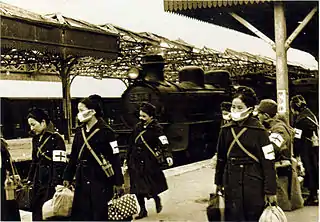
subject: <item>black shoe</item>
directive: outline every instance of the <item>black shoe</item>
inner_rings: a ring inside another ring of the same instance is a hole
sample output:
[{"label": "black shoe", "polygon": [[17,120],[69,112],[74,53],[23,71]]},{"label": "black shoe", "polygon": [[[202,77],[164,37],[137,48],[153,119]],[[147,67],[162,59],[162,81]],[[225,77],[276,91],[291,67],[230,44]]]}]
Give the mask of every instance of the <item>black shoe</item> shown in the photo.
[{"label": "black shoe", "polygon": [[304,206],[318,206],[319,204],[318,198],[316,197],[310,197],[310,195],[307,199],[306,201],[305,199]]},{"label": "black shoe", "polygon": [[142,209],[142,211],[141,209],[138,215],[138,216],[135,217],[136,220],[141,219],[148,216],[148,214],[146,210],[147,209]]},{"label": "black shoe", "polygon": [[155,200],[156,208],[156,212],[159,213],[161,212],[163,207],[162,208],[161,201],[160,197],[158,197],[153,200]]}]

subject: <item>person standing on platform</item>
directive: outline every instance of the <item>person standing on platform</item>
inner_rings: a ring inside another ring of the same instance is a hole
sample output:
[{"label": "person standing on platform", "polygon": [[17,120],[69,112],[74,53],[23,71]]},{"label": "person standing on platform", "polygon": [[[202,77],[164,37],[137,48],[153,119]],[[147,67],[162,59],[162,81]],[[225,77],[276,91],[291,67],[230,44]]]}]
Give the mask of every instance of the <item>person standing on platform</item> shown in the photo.
[{"label": "person standing on platform", "polygon": [[227,102],[225,101],[221,103],[220,108],[222,116],[222,124],[220,125],[223,125],[231,121],[231,108],[232,104],[231,102]]},{"label": "person standing on platform", "polygon": [[289,126],[288,126],[283,116],[277,115],[277,103],[273,100],[269,99],[265,99],[260,102],[258,109],[258,117],[260,121],[265,127],[269,132],[269,138],[273,145],[275,150],[275,165],[277,173],[277,195],[278,205],[285,211],[289,211],[303,207],[303,199],[301,194],[301,190],[300,183],[298,179],[297,170],[297,166],[296,161],[293,160],[293,144],[294,130]]},{"label": "person standing on platform", "polygon": [[78,119],[82,124],[76,130],[69,162],[64,173],[64,186],[69,187],[75,175],[75,190],[71,216],[71,220],[80,221],[108,221],[108,202],[113,198],[115,190],[119,196],[123,194],[123,176],[122,174],[118,147],[114,131],[102,120],[102,109],[99,101],[91,97],[84,99],[78,103]]},{"label": "person standing on platform", "polygon": [[14,199],[10,200],[6,198],[5,184],[7,173],[13,175],[13,168],[12,170],[13,165],[8,148],[8,145],[4,138],[0,137],[1,143],[1,154],[0,158],[1,178],[1,221],[21,221],[21,219],[19,211],[19,207],[17,201]]},{"label": "person standing on platform", "polygon": [[28,182],[33,184],[31,208],[32,212],[32,221],[42,221],[42,207],[45,202],[53,197],[55,190],[55,186],[63,183],[62,177],[66,164],[66,149],[64,141],[60,134],[55,132],[53,124],[45,110],[37,108],[32,108],[27,117],[28,122],[30,126],[31,132],[34,135],[32,141],[32,161],[27,180]]},{"label": "person standing on platform", "polygon": [[140,219],[148,216],[145,204],[145,198],[154,198],[157,213],[161,213],[162,207],[160,197],[157,195],[168,189],[167,183],[158,161],[154,154],[155,153],[160,153],[169,166],[173,165],[173,158],[168,146],[169,145],[167,137],[164,135],[163,130],[156,119],[154,118],[156,109],[152,104],[144,102],[139,109],[140,121],[135,128],[132,136],[133,140],[127,152],[127,161],[130,180],[130,192],[137,195],[137,197],[140,207],[139,215],[134,219]]},{"label": "person standing on platform", "polygon": [[218,141],[217,155],[218,155],[215,178],[215,183],[217,186],[217,190],[225,194],[225,217],[226,221],[258,221],[264,209],[266,202],[272,203],[276,202],[276,172],[274,166],[274,161],[275,157],[273,147],[270,142],[268,133],[256,117],[251,116],[257,101],[256,93],[250,87],[239,87],[235,93],[232,102],[231,113],[232,121],[221,128]]},{"label": "person standing on platform", "polygon": [[[300,156],[305,170],[305,174],[304,185],[309,191],[309,195],[305,202],[305,205],[319,205],[318,199],[319,177],[319,143],[318,134],[319,126],[317,118],[307,106],[307,104],[303,96],[297,95],[292,97],[290,103],[291,110],[295,120],[293,125],[295,129],[294,150],[294,155],[298,157]],[[316,137],[314,141],[311,138]]]}]

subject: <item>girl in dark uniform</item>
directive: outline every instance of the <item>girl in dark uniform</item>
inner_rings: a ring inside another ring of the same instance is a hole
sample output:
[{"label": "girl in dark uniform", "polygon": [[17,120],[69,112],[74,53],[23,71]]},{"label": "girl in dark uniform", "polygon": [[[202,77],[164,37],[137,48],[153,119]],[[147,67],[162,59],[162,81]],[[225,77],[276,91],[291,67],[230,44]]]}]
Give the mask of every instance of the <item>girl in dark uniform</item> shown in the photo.
[{"label": "girl in dark uniform", "polygon": [[55,190],[55,186],[62,183],[62,176],[66,163],[66,147],[63,138],[58,133],[54,131],[54,127],[47,114],[43,109],[34,108],[29,113],[27,117],[31,131],[34,136],[32,140],[32,161],[28,176],[28,183],[33,183],[33,190],[31,207],[33,221],[38,221],[42,220],[42,207],[45,202],[53,197]]},{"label": "girl in dark uniform", "polygon": [[156,158],[149,149],[152,149],[153,152],[161,152],[169,166],[173,165],[173,161],[171,153],[168,148],[168,142],[167,138],[164,134],[162,128],[154,117],[155,117],[155,107],[151,104],[147,103],[143,103],[140,108],[139,112],[141,121],[136,126],[133,133],[133,141],[127,153],[128,170],[130,178],[130,192],[137,195],[137,198],[141,209],[138,216],[134,219],[140,219],[147,216],[147,212],[144,198],[154,198],[156,206],[157,213],[161,213],[162,207],[159,194],[168,189],[166,179]]},{"label": "girl in dark uniform", "polygon": [[119,150],[114,132],[105,122],[102,118],[102,108],[97,99],[91,97],[85,99],[78,103],[78,108],[79,112],[77,116],[78,120],[82,123],[76,130],[69,162],[64,174],[64,184],[67,188],[75,177],[75,190],[71,216],[71,220],[78,221],[108,221],[108,203],[112,198],[114,194],[114,188],[119,195],[123,193],[123,178],[119,155]]},{"label": "girl in dark uniform", "polygon": [[305,99],[300,95],[296,96],[292,97],[290,104],[291,110],[295,117],[294,126],[296,133],[294,143],[294,155],[298,157],[300,156],[305,170],[305,174],[304,185],[310,192],[308,197],[306,201],[305,200],[305,205],[319,205],[317,192],[319,185],[319,146],[312,143],[312,137],[314,132],[318,136],[318,132],[319,126],[317,118],[307,106]]},{"label": "girl in dark uniform", "polygon": [[225,195],[225,217],[226,221],[258,221],[264,209],[265,201],[272,202],[276,202],[276,174],[274,166],[274,151],[268,137],[268,133],[256,117],[252,117],[253,108],[257,103],[257,99],[255,93],[251,88],[245,87],[239,87],[233,98],[232,102],[231,113],[232,121],[222,127],[220,132],[217,149],[218,155],[215,178],[215,183],[217,186],[217,191],[224,191]]}]

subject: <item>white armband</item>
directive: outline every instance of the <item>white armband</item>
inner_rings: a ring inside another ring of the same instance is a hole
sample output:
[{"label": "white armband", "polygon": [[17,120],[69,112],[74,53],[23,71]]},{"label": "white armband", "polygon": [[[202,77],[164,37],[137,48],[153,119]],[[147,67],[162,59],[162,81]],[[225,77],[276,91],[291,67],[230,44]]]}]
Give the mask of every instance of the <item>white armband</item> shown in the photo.
[{"label": "white armband", "polygon": [[119,148],[117,142],[118,141],[114,141],[109,143],[112,148],[113,152],[113,154],[118,154],[119,152]]},{"label": "white armband", "polygon": [[162,144],[164,145],[165,144],[169,144],[168,141],[167,137],[164,135],[158,137]]},{"label": "white armband", "polygon": [[275,154],[274,149],[272,144],[268,144],[270,145],[263,146],[262,148],[264,155],[265,159],[272,160],[276,159],[275,158]]},{"label": "white armband", "polygon": [[66,162],[67,160],[66,151],[60,150],[53,150],[52,156],[53,158],[51,159],[55,162]]},{"label": "white armband", "polygon": [[278,133],[271,133],[271,135],[269,137],[270,141],[274,143],[276,146],[280,148],[282,145],[284,141],[283,137]]},{"label": "white armband", "polygon": [[298,139],[301,139],[302,134],[302,130],[300,129],[294,128],[295,136],[294,137]]}]

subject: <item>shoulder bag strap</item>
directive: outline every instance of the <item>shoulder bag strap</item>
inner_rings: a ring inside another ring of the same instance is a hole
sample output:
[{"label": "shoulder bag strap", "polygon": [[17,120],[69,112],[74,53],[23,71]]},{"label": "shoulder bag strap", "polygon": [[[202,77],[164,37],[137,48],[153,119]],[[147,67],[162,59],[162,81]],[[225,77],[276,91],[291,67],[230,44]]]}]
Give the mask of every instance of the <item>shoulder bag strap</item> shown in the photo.
[{"label": "shoulder bag strap", "polygon": [[91,153],[101,167],[104,172],[108,178],[109,177],[111,176],[109,174],[111,173],[107,172],[107,170],[102,166],[104,165],[97,155],[96,154],[88,142],[88,141],[85,135],[83,128],[82,129],[82,135],[87,148],[88,148]]},{"label": "shoulder bag strap", "polygon": [[14,176],[19,174],[18,173],[18,172],[16,168],[13,164],[13,161],[11,156],[9,152],[9,161],[12,169],[13,179],[14,183],[17,184],[18,184],[17,178]]},{"label": "shoulder bag strap", "polygon": [[[238,138],[239,138],[239,136],[235,134],[235,132],[233,128],[231,128],[231,131],[233,135],[234,139],[238,145],[247,155],[253,159],[258,163],[259,163],[259,161],[257,157],[256,157],[247,150],[241,143]],[[248,128],[243,128],[246,129]]]},{"label": "shoulder bag strap", "polygon": [[145,140],[143,136],[141,135],[142,142],[144,143],[144,144],[149,150],[153,155],[156,159],[157,157],[157,155],[155,153]]},{"label": "shoulder bag strap", "polygon": [[312,122],[319,128],[319,125],[316,118],[314,119],[317,121],[315,121],[311,118],[308,116],[307,119],[308,119]]},{"label": "shoulder bag strap", "polygon": [[81,148],[78,155],[78,158],[79,160],[82,154],[82,152],[86,144],[86,140],[88,143],[88,139],[89,141],[93,136],[94,135],[101,129],[97,128],[86,138],[84,132],[83,127],[82,129],[82,135],[84,139],[84,143]]},{"label": "shoulder bag strap", "polygon": [[48,141],[50,139],[52,135],[50,135],[50,137],[49,135],[38,149],[37,156],[39,154],[43,156],[49,160],[51,160],[51,158],[45,155],[42,151],[42,149],[44,146]]},{"label": "shoulder bag strap", "polygon": [[156,159],[157,157],[157,155],[155,153],[145,140],[143,136],[143,135],[146,131],[147,130],[143,130],[143,131],[139,133],[137,137],[135,138],[135,142],[137,142],[138,138],[142,137],[141,138],[141,139],[144,144],[149,150],[151,152]]},{"label": "shoulder bag strap", "polygon": [[143,131],[139,133],[135,139],[135,144],[139,138],[147,131],[145,130],[143,130]]},{"label": "shoulder bag strap", "polygon": [[[248,129],[246,127],[244,128],[239,132],[237,136],[235,136],[233,135],[234,138],[228,149],[227,156],[228,158],[231,151],[234,146],[234,145],[236,142],[235,138],[240,138],[243,133]],[[234,129],[232,128],[231,128],[232,130]]]}]

